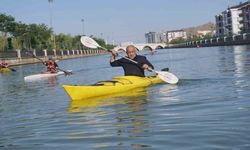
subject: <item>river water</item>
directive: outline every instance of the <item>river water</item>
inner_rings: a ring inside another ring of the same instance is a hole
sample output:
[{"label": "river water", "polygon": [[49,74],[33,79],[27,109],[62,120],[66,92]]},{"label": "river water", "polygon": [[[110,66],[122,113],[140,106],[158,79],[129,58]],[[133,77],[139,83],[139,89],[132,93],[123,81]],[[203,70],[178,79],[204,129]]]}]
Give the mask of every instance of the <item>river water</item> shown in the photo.
[{"label": "river water", "polygon": [[196,48],[190,49],[167,49],[159,50],[154,55],[150,55],[146,52],[139,52],[144,55],[154,64],[156,70],[169,67],[171,72],[181,78],[178,85],[161,84],[153,86],[130,93],[126,96],[122,96],[113,98],[109,97],[81,102],[72,102],[63,89],[62,84],[91,84],[97,81],[110,79],[114,76],[123,74],[123,70],[119,68],[113,68],[108,65],[109,55],[105,55],[60,61],[59,66],[65,69],[72,69],[75,73],[70,76],[60,76],[56,78],[51,78],[35,82],[24,82],[24,76],[38,73],[46,69],[40,64],[36,64],[13,67],[18,71],[7,74],[0,74],[0,150],[57,149],[63,150],[74,149],[107,149],[111,150],[122,149],[192,149],[250,149],[250,46],[235,46],[231,47]]}]

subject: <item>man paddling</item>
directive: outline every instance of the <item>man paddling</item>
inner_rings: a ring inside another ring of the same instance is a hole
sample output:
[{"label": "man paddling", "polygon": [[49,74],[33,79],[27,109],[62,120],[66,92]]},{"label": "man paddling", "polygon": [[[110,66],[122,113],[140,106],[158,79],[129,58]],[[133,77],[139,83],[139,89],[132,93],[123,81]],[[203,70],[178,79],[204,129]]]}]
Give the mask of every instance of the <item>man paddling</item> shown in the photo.
[{"label": "man paddling", "polygon": [[[128,45],[126,49],[127,57],[135,62],[133,62],[127,59],[123,58],[116,60],[117,52],[113,51],[112,50],[112,55],[110,61],[110,65],[113,67],[123,67],[123,69],[126,77],[127,76],[136,76],[145,77],[145,75],[144,70],[146,69],[150,69],[150,68],[154,69],[153,65],[149,62],[145,56],[137,55],[136,51],[137,51],[135,47],[132,45]],[[138,63],[135,63],[136,61]]]},{"label": "man paddling", "polygon": [[2,60],[2,62],[0,64],[0,69],[4,68],[8,68],[9,65],[7,65],[9,64],[4,61],[6,60]]},{"label": "man paddling", "polygon": [[49,57],[49,60],[44,63],[47,67],[47,71],[51,73],[57,73],[58,71],[58,66],[54,59],[51,57]]}]

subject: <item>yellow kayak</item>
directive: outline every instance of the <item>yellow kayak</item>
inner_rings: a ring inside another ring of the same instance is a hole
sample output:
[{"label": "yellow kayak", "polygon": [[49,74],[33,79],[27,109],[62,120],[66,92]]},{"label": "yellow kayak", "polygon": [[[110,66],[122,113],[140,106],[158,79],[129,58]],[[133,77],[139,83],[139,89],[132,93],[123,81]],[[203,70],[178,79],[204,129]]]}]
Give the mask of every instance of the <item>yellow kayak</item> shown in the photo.
[{"label": "yellow kayak", "polygon": [[146,87],[151,85],[154,84],[160,83],[163,81],[157,76],[142,77],[132,76],[117,76],[119,77],[115,77],[108,81],[100,81],[93,85],[88,85],[84,86],[78,85],[63,85],[64,88],[67,93],[72,100],[79,100],[96,97],[114,94],[124,92],[126,92],[130,90],[142,87]]},{"label": "yellow kayak", "polygon": [[[130,91],[120,92],[122,93],[117,93],[110,95],[106,95],[97,97],[89,98],[90,99],[75,100],[71,101],[68,110],[70,112],[77,112],[88,111],[92,111],[101,106],[101,107],[106,106],[110,106],[120,104],[124,104],[128,103],[132,104],[131,101],[135,102],[136,101],[141,101],[141,100],[137,98],[143,96],[147,95],[147,91],[148,92],[144,87],[140,88],[137,88]],[[122,97],[124,98],[121,98]]]},{"label": "yellow kayak", "polygon": [[11,70],[8,68],[1,68],[0,71],[2,73],[7,73]]}]

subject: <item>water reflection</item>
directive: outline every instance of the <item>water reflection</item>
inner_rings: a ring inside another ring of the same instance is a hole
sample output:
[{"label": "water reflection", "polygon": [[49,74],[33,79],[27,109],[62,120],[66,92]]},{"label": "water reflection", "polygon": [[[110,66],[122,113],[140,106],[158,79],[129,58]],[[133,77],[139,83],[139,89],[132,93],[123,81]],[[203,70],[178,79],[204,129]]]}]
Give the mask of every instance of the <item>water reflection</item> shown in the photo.
[{"label": "water reflection", "polygon": [[248,90],[249,85],[250,85],[248,77],[249,77],[250,63],[250,51],[249,46],[233,46],[231,47],[221,47],[219,50],[219,61],[218,65],[219,69],[223,74],[227,74],[228,77],[231,78],[231,82],[223,83],[228,86],[227,87],[228,89],[226,90],[233,89],[234,93],[236,97],[240,98],[242,94],[241,93]]},{"label": "water reflection", "polygon": [[177,92],[178,91],[178,87],[183,83],[180,79],[180,82],[177,84],[176,85],[164,84],[161,85],[159,91],[160,94],[168,94],[173,92]]},{"label": "water reflection", "polygon": [[113,105],[122,104],[126,103],[124,99],[120,98],[123,97],[131,97],[131,98],[145,95],[148,93],[146,89],[144,88],[137,88],[139,89],[135,89],[132,91],[125,92],[121,93],[117,93],[112,95],[103,96],[87,99],[70,101],[69,112],[77,112],[92,111],[98,109],[98,107],[110,106]]},{"label": "water reflection", "polygon": [[219,50],[219,57],[218,64],[219,70],[223,73],[231,72],[232,73],[237,77],[240,77],[249,71],[250,65],[250,51],[248,46],[233,46],[231,47],[220,47]]},{"label": "water reflection", "polygon": [[44,87],[55,87],[59,84],[58,80],[59,81],[60,76],[54,76],[50,77],[47,77],[45,78],[32,81],[28,81],[24,83],[29,87],[36,86],[40,84],[44,85]]},{"label": "water reflection", "polygon": [[[132,92],[128,92],[111,96],[101,97],[86,100],[78,101],[71,101],[70,105],[68,110],[72,116],[69,121],[69,124],[73,124],[77,125],[82,124],[86,125],[91,126],[88,131],[83,132],[81,131],[70,133],[70,137],[77,138],[81,138],[102,139],[114,137],[120,138],[129,137],[146,137],[150,136],[148,131],[149,125],[147,107],[147,98],[148,90],[144,88],[140,89],[137,89]],[[105,142],[105,141],[96,143],[93,147],[107,147],[115,144],[117,146],[123,146],[127,144],[120,140],[114,143]],[[133,147],[150,147],[150,145],[142,144],[138,143],[134,143],[130,145]],[[98,130],[98,132],[95,131]]]},{"label": "water reflection", "polygon": [[248,50],[246,46],[235,46],[234,49],[234,63],[236,68],[235,72],[235,76],[237,77],[241,77],[246,75],[247,71],[250,69],[250,60],[249,55],[250,57],[250,53],[249,48]]},{"label": "water reflection", "polygon": [[11,71],[0,71],[0,75],[7,76],[10,72]]}]

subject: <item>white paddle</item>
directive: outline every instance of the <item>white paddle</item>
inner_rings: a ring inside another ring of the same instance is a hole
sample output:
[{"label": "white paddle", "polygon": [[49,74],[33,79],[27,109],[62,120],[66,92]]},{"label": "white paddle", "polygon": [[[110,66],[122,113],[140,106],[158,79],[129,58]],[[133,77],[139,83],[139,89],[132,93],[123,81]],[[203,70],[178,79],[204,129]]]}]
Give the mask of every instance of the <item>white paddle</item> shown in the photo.
[{"label": "white paddle", "polygon": [[106,50],[108,50],[104,48],[99,45],[96,41],[91,38],[87,36],[82,36],[80,40],[81,40],[81,43],[85,46],[89,48],[99,48],[97,47],[102,48]]},{"label": "white paddle", "polygon": [[[167,83],[174,84],[176,84],[177,83],[179,79],[173,74],[169,72],[165,71],[156,71],[150,68],[150,69],[147,70],[154,72],[159,75],[160,79]],[[96,41],[91,38],[87,36],[82,36],[81,39],[80,38],[82,44],[87,47],[92,48],[101,48],[110,52],[113,52],[109,50],[108,50],[105,48],[100,46]],[[137,64],[139,63],[127,57],[122,56],[118,54],[119,56],[132,62],[136,64]]]},{"label": "white paddle", "polygon": [[177,84],[179,80],[175,75],[167,71],[156,71],[150,68],[148,70],[157,74],[158,74],[159,78],[165,82],[171,84]]},{"label": "white paddle", "polygon": [[[112,51],[100,46],[96,41],[91,38],[87,36],[82,36],[81,39],[80,38],[82,44],[87,47],[92,48],[100,48],[105,50],[109,52],[113,52]],[[132,62],[137,64],[137,62],[133,60],[126,57],[122,56],[117,53],[119,56]]]}]

